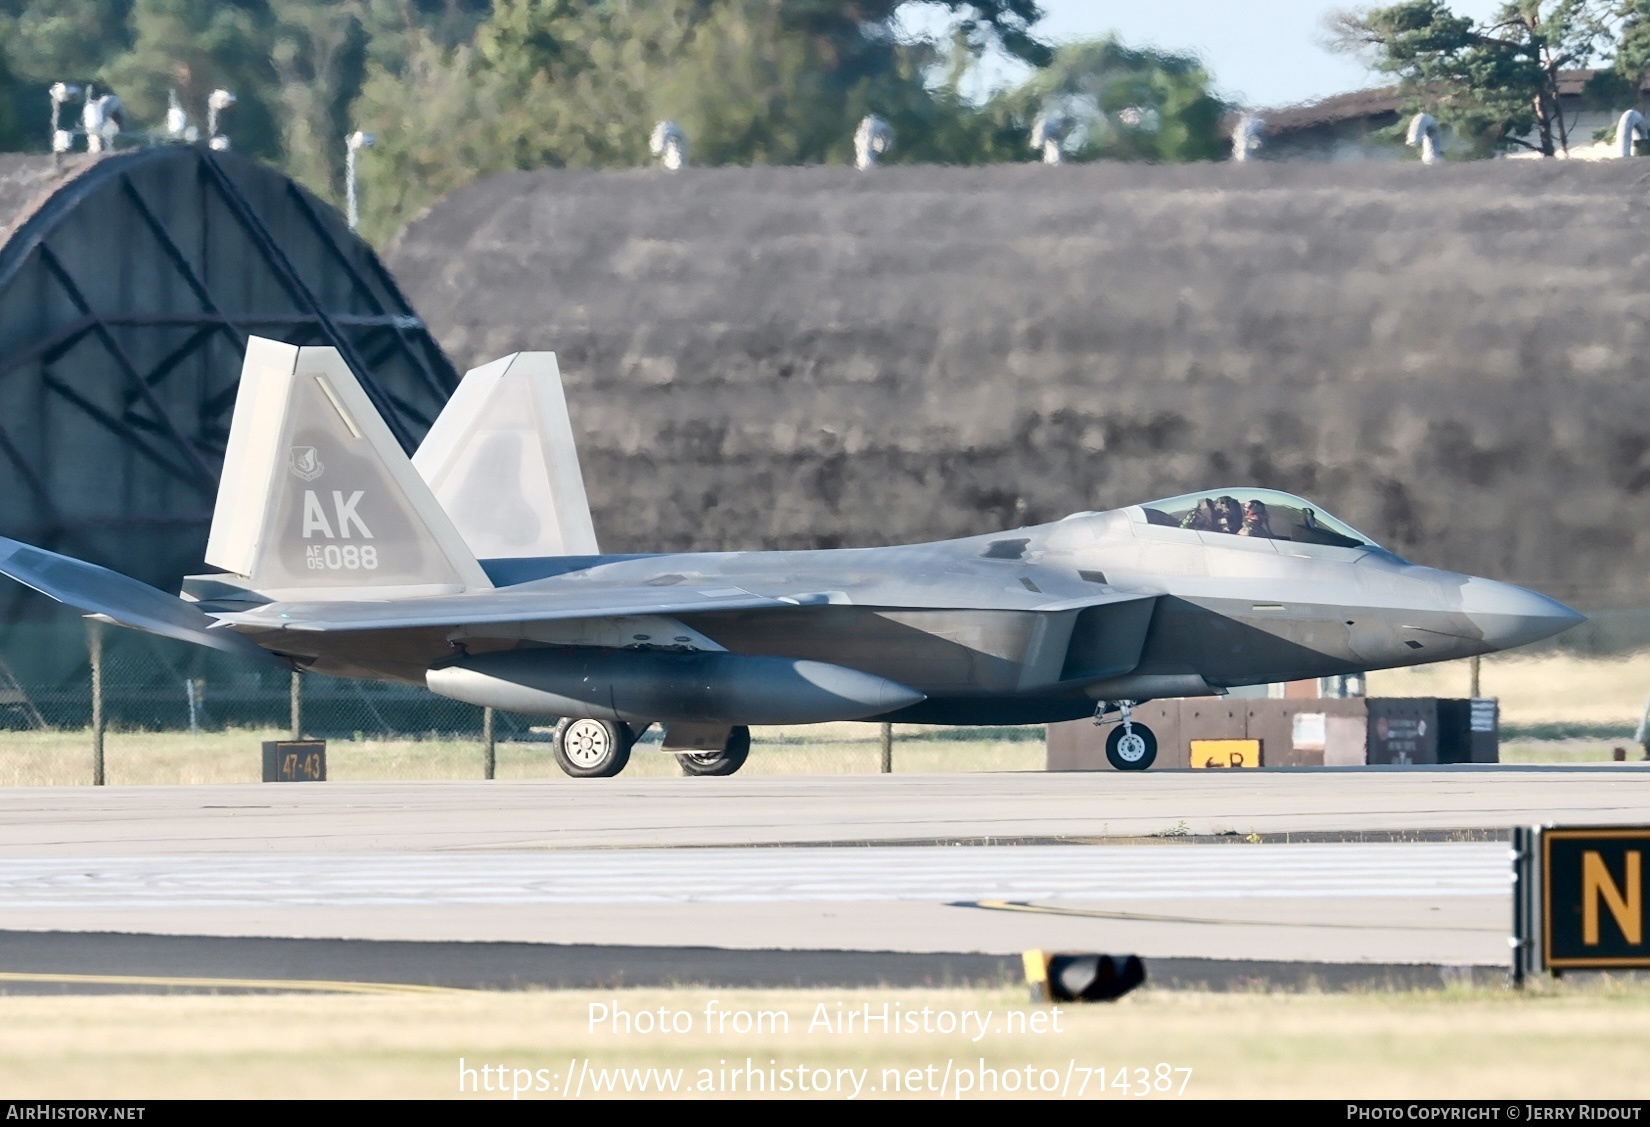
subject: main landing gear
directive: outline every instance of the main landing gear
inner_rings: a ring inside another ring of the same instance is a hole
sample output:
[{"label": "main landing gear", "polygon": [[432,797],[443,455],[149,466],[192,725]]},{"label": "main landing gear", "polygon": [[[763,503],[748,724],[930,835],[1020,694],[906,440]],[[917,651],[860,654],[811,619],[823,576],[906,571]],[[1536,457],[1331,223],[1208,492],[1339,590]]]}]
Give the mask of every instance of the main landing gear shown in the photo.
[{"label": "main landing gear", "polygon": [[749,755],[751,740],[750,731],[747,726],[732,727],[721,750],[712,750],[677,753],[676,758],[686,776],[727,776],[736,773],[745,763]]},{"label": "main landing gear", "polygon": [[578,778],[612,777],[620,773],[628,763],[635,735],[629,725],[622,722],[595,719],[563,718],[556,726],[553,739],[553,751],[556,762],[567,775]]},{"label": "main landing gear", "polygon": [[1112,711],[1119,711],[1121,722],[1107,736],[1105,745],[1108,762],[1119,771],[1143,771],[1151,766],[1157,754],[1157,738],[1149,727],[1132,719],[1132,707],[1139,702],[1125,700],[1113,702],[1102,701],[1098,704],[1094,718],[1097,726],[1103,723]]},{"label": "main landing gear", "polygon": [[[554,759],[565,773],[575,778],[600,778],[616,776],[626,768],[634,744],[647,726],[638,730],[623,722],[597,719],[564,718],[556,726],[553,741]],[[748,759],[751,743],[750,728],[744,725],[727,728],[725,736],[714,730],[709,734],[710,743],[688,744],[693,750],[676,752],[675,756],[684,774],[690,776],[729,776],[740,770]],[[667,736],[666,751],[672,748]]]}]

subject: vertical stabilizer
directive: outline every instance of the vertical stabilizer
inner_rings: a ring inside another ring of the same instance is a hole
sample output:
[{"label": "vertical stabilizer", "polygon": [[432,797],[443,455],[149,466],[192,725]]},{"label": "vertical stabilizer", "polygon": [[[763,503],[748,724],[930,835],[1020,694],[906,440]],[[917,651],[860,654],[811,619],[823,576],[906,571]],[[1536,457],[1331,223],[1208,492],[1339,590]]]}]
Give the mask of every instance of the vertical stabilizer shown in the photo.
[{"label": "vertical stabilizer", "polygon": [[299,348],[253,337],[249,340],[206,556],[208,563],[248,579],[256,591],[313,599],[374,597],[447,592],[491,586],[475,559],[335,349]]},{"label": "vertical stabilizer", "polygon": [[468,372],[412,460],[476,557],[487,559],[597,554],[598,549],[555,354],[523,351]]}]

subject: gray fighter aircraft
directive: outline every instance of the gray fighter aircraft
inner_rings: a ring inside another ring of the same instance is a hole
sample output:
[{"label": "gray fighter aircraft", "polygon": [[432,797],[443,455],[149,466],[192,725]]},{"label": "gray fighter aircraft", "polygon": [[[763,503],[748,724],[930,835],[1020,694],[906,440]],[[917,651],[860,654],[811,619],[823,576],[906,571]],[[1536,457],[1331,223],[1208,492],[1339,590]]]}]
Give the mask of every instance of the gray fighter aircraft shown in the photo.
[{"label": "gray fighter aircraft", "polygon": [[0,573],[112,622],[262,660],[330,674],[422,684],[451,699],[558,719],[554,755],[569,775],[612,776],[624,768],[638,733],[659,722],[687,774],[730,775],[746,761],[750,726],[860,720],[956,724],[1046,722],[1123,711],[1107,750],[1116,767],[1144,770],[1155,758],[1155,737],[1127,711],[1145,698],[1218,694],[1231,687],[1366,671],[1494,652],[1548,637],[1582,620],[1566,606],[1519,587],[1408,563],[1302,498],[1259,488],[1224,488],[1002,532],[922,545],[841,550],[599,555],[553,356],[522,353],[470,373],[414,459],[406,458],[337,352],[253,339],[247,351],[206,558],[220,572],[187,579],[180,599],[109,570],[0,538]]}]

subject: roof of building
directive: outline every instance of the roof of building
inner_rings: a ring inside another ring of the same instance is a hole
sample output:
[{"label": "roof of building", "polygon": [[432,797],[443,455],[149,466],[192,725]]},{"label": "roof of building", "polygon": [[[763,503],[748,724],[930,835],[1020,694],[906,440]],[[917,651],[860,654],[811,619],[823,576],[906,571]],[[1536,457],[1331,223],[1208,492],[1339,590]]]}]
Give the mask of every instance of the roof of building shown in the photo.
[{"label": "roof of building", "polygon": [[[1264,120],[1268,134],[1275,137],[1297,131],[1361,120],[1369,121],[1398,113],[1408,100],[1396,84],[1353,91],[1306,103],[1278,107],[1257,111]],[[1581,98],[1586,83],[1599,71],[1591,69],[1576,69],[1559,73],[1559,94],[1565,98]],[[1650,92],[1650,77],[1647,77],[1640,91]]]},{"label": "roof of building", "polygon": [[4,240],[37,206],[64,182],[75,175],[94,159],[83,154],[67,156],[60,162],[49,156],[26,154],[0,153],[0,241]]}]

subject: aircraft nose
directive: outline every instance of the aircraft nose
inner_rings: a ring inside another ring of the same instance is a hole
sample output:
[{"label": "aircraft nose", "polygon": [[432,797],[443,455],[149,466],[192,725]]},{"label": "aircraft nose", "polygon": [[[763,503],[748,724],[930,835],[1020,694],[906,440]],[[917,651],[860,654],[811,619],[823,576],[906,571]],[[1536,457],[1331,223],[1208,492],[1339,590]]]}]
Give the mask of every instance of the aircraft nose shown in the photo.
[{"label": "aircraft nose", "polygon": [[1485,643],[1497,650],[1510,649],[1555,635],[1585,620],[1584,616],[1561,603],[1535,592],[1509,584],[1473,577],[1462,588],[1462,610],[1482,632]]}]

